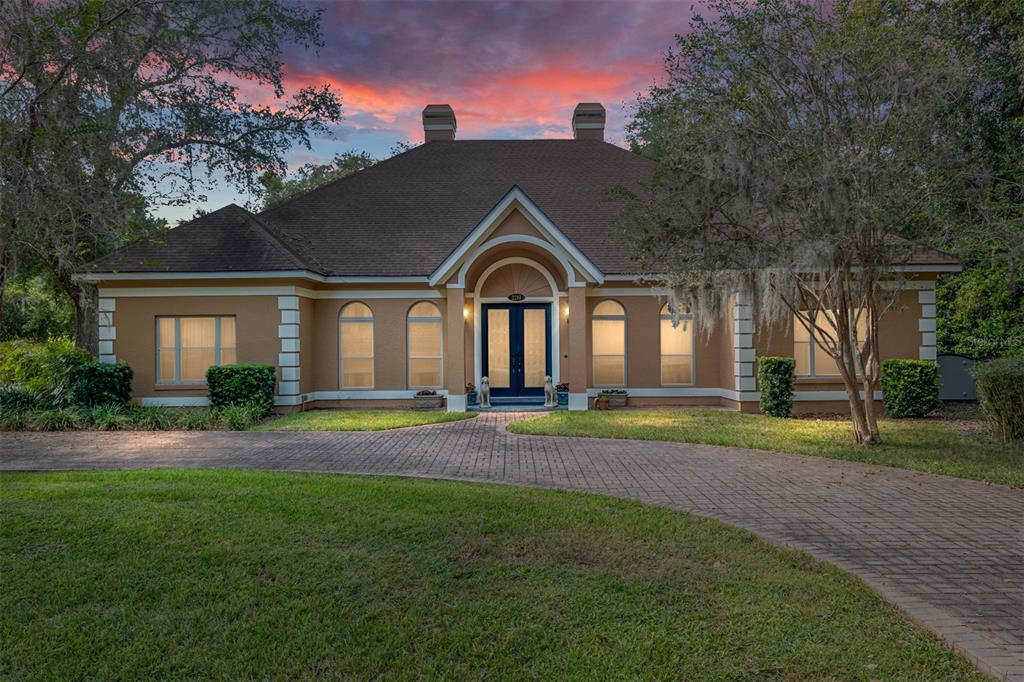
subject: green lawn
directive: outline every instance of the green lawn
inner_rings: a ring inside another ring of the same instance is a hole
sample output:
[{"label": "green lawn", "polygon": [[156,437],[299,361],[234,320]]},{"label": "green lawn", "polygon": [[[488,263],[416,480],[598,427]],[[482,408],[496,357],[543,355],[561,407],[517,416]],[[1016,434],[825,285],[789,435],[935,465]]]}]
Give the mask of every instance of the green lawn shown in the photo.
[{"label": "green lawn", "polygon": [[475,415],[467,413],[385,410],[364,411],[360,410],[314,410],[284,415],[259,424],[253,430],[262,431],[373,431],[456,421],[473,417]]},{"label": "green lawn", "polygon": [[967,662],[849,575],[800,553],[782,550],[719,523],[628,501],[571,493],[451,482],[241,471],[140,471],[3,474],[0,478],[0,675],[1,679],[423,678],[715,679],[982,679]]},{"label": "green lawn", "polygon": [[884,443],[878,447],[859,446],[854,443],[851,422],[841,420],[783,419],[720,410],[698,409],[628,409],[615,411],[558,412],[536,419],[514,422],[508,428],[515,433],[531,434],[687,442],[771,450],[878,464],[1024,487],[1024,448],[1005,445],[990,435],[985,422],[975,419],[943,420],[884,420],[879,424]]}]

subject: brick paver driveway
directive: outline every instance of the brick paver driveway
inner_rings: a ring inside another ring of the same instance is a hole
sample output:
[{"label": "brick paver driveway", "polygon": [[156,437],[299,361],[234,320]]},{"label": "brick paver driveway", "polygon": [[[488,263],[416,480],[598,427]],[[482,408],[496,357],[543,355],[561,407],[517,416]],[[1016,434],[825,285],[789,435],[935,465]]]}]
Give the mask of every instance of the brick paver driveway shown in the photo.
[{"label": "brick paver driveway", "polygon": [[374,433],[239,433],[217,432],[0,434],[0,469],[19,470],[146,467],[231,467],[402,475],[497,482],[598,492],[643,500],[715,518],[748,529],[772,541],[799,548],[854,573],[973,658],[984,669],[1012,679],[1024,679],[1024,565],[1021,530],[1024,519],[1024,492],[1009,487],[834,460],[699,445],[512,435],[503,428],[508,421],[525,415],[487,414],[462,422]]}]

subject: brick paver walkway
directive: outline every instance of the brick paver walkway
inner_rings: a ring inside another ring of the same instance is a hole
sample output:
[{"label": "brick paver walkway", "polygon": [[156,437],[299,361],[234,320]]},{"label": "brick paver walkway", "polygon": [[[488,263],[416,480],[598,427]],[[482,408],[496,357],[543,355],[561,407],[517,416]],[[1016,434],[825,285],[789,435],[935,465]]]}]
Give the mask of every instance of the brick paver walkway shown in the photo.
[{"label": "brick paver walkway", "polygon": [[219,432],[0,434],[0,470],[154,467],[229,467],[403,475],[565,488],[629,497],[719,519],[754,532],[770,540],[800,549],[854,573],[975,660],[985,670],[1007,678],[1024,680],[1024,492],[1004,486],[820,458],[699,445],[511,435],[504,428],[508,421],[522,416],[502,412],[460,422],[375,433],[241,433]]}]

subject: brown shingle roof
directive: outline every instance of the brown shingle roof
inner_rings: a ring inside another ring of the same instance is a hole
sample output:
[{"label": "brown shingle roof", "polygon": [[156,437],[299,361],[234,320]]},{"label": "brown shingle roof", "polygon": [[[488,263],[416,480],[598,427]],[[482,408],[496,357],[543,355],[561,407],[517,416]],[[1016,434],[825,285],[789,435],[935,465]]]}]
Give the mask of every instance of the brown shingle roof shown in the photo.
[{"label": "brown shingle roof", "polygon": [[233,272],[279,270],[309,270],[305,258],[283,244],[280,238],[251,213],[233,203],[171,230],[158,238],[143,240],[92,262],[87,269],[93,272]]},{"label": "brown shingle roof", "polygon": [[[606,192],[619,185],[635,186],[649,179],[654,162],[605,142],[584,140],[466,141],[432,142],[296,198],[257,216],[233,205],[171,230],[162,241],[131,245],[92,264],[89,270],[135,272],[167,270],[189,272],[305,269],[329,276],[428,276],[514,186],[518,186],[557,227],[605,274],[631,272],[631,248],[615,221],[620,204],[606,200]],[[922,247],[912,263],[954,263],[957,259]]]}]

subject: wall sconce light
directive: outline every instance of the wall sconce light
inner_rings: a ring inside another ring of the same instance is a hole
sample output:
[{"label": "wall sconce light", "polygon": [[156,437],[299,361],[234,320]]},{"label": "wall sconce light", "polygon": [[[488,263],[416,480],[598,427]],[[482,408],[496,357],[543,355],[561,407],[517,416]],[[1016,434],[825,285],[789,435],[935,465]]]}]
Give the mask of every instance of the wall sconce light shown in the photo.
[{"label": "wall sconce light", "polygon": [[471,308],[469,305],[465,305],[464,308],[464,319],[468,320],[469,319],[471,318],[471,314],[472,314]]},{"label": "wall sconce light", "polygon": [[565,318],[568,318],[569,316],[569,307],[567,303],[564,307],[564,314]]}]

